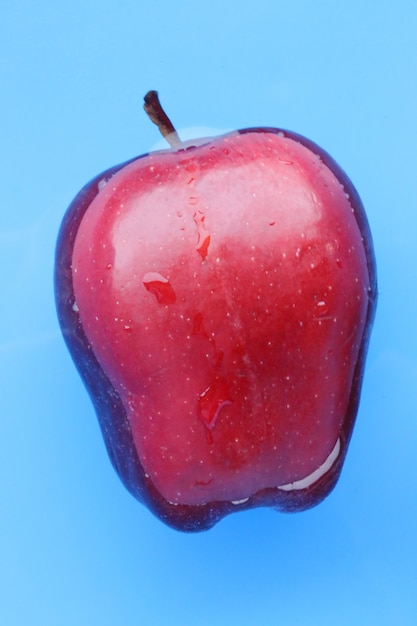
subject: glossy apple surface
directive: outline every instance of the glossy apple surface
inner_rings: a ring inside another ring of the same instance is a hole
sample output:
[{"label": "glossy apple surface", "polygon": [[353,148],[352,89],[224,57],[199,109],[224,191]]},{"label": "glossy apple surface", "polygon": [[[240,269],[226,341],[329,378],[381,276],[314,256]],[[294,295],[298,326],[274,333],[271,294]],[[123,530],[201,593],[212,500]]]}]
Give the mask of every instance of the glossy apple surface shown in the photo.
[{"label": "glossy apple surface", "polygon": [[376,303],[376,275],[370,230],[358,194],[345,174],[325,152],[303,137],[279,129],[257,128],[231,133],[200,144],[147,154],[99,175],[80,192],[65,215],[58,242],[56,268],[56,301],[63,334],[93,400],[112,461],[128,489],[166,523],[182,530],[206,530],[227,513],[257,506],[272,506],[285,511],[303,510],[317,504],[331,491],[339,476],[356,417],[368,342]]}]

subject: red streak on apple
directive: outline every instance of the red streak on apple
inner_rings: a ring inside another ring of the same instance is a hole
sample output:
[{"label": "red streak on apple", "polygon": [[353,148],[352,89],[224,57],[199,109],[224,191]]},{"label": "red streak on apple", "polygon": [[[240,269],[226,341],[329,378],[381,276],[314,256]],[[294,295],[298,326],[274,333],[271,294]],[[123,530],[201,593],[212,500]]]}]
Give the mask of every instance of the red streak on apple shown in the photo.
[{"label": "red streak on apple", "polygon": [[94,197],[79,225],[72,253],[72,275],[75,300],[84,332],[99,363],[123,402],[140,462],[159,493],[168,503],[194,505],[223,501],[242,501],[267,488],[287,489],[317,471],[329,459],[336,461],[367,317],[371,282],[362,236],[349,199],[338,179],[319,157],[301,143],[280,133],[264,131],[229,134],[191,149],[168,150],[143,156],[118,170]]}]

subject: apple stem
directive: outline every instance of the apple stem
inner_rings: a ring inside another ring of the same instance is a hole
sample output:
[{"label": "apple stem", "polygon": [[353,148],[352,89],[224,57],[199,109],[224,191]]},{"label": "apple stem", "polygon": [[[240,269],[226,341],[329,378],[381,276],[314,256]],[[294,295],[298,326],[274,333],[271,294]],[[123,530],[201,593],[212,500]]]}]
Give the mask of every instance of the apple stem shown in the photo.
[{"label": "apple stem", "polygon": [[144,109],[151,121],[157,125],[163,137],[165,138],[172,148],[176,148],[180,146],[182,142],[174,126],[165,112],[160,103],[157,91],[151,90],[144,96]]}]

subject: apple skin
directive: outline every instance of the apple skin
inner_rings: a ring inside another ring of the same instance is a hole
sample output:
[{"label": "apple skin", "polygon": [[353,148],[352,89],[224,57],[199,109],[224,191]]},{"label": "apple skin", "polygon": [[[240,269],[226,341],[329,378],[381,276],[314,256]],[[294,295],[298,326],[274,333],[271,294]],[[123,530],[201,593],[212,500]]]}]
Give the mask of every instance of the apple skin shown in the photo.
[{"label": "apple skin", "polygon": [[249,128],[174,149],[146,154],[109,169],[90,181],[70,204],[61,226],[56,249],[55,291],[58,316],[64,339],[94,404],[110,459],[128,490],[166,524],[181,531],[207,530],[229,513],[265,505],[287,512],[305,510],[319,503],[330,493],[340,476],[358,409],[366,356],[377,300],[376,268],[370,229],[360,197],[348,177],[330,156],[310,140],[292,132],[274,128]]}]

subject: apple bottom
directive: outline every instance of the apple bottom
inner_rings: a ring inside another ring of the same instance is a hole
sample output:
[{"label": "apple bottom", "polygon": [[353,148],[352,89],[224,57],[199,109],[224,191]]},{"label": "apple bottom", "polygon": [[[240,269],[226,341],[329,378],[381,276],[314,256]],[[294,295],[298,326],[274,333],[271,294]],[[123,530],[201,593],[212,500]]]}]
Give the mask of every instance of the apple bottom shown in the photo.
[{"label": "apple bottom", "polygon": [[[136,449],[146,477],[150,479],[163,498],[172,504],[201,505],[216,501],[243,502],[265,489],[277,489],[283,492],[298,491],[308,488],[330,470],[340,455],[341,445],[339,435],[346,410],[347,399],[343,398],[337,416],[332,408],[329,412],[333,419],[320,419],[312,405],[308,412],[300,399],[300,416],[295,412],[290,420],[284,413],[279,420],[274,411],[274,396],[270,401],[268,414],[268,403],[263,407],[264,419],[242,419],[242,404],[237,400],[222,407],[213,428],[208,428],[198,417],[197,406],[187,405],[177,386],[175,396],[164,400],[130,394],[125,403]],[[175,421],[178,406],[183,403],[182,419]],[[233,380],[230,385],[233,390]]]},{"label": "apple bottom", "polygon": [[200,505],[190,505],[167,501],[160,493],[147,475],[141,477],[137,476],[134,483],[126,482],[126,475],[120,475],[132,495],[149,508],[151,512],[169,526],[183,532],[199,532],[208,530],[226,516],[232,513],[245,511],[261,507],[266,508],[272,508],[281,513],[295,513],[305,511],[318,505],[329,495],[334,488],[339,478],[346,455],[350,437],[346,438],[342,433],[328,459],[318,470],[303,482],[288,485],[284,485],[280,488],[266,488],[258,491],[252,496],[236,500],[220,501],[216,500]]}]

